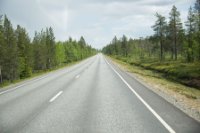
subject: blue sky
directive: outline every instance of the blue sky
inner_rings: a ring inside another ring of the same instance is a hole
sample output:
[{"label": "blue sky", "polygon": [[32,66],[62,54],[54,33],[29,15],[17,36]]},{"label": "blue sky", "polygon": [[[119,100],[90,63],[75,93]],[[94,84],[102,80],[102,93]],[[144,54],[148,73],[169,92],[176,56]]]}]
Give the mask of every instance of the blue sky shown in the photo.
[{"label": "blue sky", "polygon": [[188,9],[189,7],[194,5],[195,0],[0,0],[0,14],[6,14],[11,21],[14,27],[18,24],[26,28],[30,36],[33,37],[35,31],[39,31],[43,28],[51,26],[54,30],[56,40],[64,41],[70,36],[78,40],[82,35],[89,44],[96,48],[101,48],[110,42],[114,36],[120,37],[124,34],[129,37],[135,38],[144,37],[153,34],[151,27],[154,23],[156,18],[154,16],[155,13],[158,12],[163,15],[168,19],[169,15],[168,15],[173,5],[176,5],[181,14],[182,22],[186,21]]}]

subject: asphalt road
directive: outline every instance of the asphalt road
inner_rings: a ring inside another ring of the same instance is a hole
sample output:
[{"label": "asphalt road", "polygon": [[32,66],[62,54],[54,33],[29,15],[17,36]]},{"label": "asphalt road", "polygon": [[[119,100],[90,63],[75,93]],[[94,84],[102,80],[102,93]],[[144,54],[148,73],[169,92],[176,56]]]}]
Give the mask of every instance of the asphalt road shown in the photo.
[{"label": "asphalt road", "polygon": [[200,123],[199,123],[188,116],[137,81],[135,79],[112,64],[112,62],[100,54],[99,54],[73,66],[56,71],[11,87],[8,90],[0,91],[0,133],[169,133],[167,132],[175,133],[200,133]]}]

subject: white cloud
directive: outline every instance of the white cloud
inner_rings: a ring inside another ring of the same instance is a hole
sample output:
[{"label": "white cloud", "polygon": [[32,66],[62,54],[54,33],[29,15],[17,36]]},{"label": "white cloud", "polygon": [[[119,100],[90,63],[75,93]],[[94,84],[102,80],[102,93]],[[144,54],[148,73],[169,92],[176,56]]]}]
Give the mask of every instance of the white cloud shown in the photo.
[{"label": "white cloud", "polygon": [[54,30],[57,40],[66,40],[70,36],[75,37],[77,40],[82,34],[85,38],[90,44],[95,47],[100,48],[105,45],[111,41],[114,35],[120,36],[125,34],[129,37],[136,38],[143,36],[151,35],[153,32],[151,27],[154,23],[155,19],[154,15],[157,11],[168,18],[168,14],[172,7],[172,5],[176,5],[181,13],[181,18],[185,21],[187,15],[187,11],[190,5],[194,5],[193,4],[195,0],[33,0],[29,1],[25,0],[0,0],[0,13],[5,13],[11,20],[14,25],[19,24],[29,30],[31,36],[33,36],[35,30],[40,30],[48,26],[52,26]]}]

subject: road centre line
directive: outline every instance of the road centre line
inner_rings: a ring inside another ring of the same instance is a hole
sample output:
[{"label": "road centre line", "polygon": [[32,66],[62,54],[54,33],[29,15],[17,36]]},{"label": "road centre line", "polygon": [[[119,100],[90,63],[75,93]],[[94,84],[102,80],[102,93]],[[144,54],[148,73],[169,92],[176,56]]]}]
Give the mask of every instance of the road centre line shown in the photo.
[{"label": "road centre line", "polygon": [[58,95],[59,96],[64,92],[62,91],[59,92],[53,97],[49,100],[49,102],[53,102],[57,97],[58,99]]},{"label": "road centre line", "polygon": [[176,133],[165,121],[161,118],[162,117],[158,115],[154,109],[153,111],[153,108],[139,95],[126,81],[115,69],[111,66],[109,62],[105,59],[106,62],[110,67],[120,78],[126,85],[136,96],[147,108],[161,123],[169,132],[170,133]]},{"label": "road centre line", "polygon": [[78,79],[80,76],[81,75],[78,75],[74,78]]}]

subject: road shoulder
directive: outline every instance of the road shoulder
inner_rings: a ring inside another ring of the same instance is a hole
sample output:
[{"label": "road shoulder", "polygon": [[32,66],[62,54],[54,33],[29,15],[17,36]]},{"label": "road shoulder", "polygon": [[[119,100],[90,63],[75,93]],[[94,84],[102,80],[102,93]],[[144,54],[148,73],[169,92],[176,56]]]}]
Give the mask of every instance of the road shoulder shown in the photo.
[{"label": "road shoulder", "polygon": [[[180,92],[177,91],[177,89],[174,89],[176,90],[169,88],[172,87],[174,84],[175,88],[177,83],[170,83],[170,81],[164,82],[161,81],[166,79],[158,79],[158,77],[154,77],[143,75],[139,73],[135,73],[130,69],[131,65],[128,64],[117,60],[112,58],[110,58],[112,61],[112,63],[128,74],[130,76],[135,79],[141,83],[149,89],[163,98],[167,101],[175,106],[191,117],[200,122],[200,99],[199,97],[195,97],[195,98],[185,95],[184,95]],[[129,65],[129,67],[126,66]]]},{"label": "road shoulder", "polygon": [[83,62],[88,59],[92,57],[87,57],[89,58],[86,58],[82,60],[70,63],[59,67],[51,70],[45,71],[40,73],[36,73],[30,77],[23,79],[21,79],[12,83],[10,83],[7,85],[1,87],[0,85],[0,95],[7,92],[11,91],[23,86],[27,85],[29,83],[39,80],[43,79],[47,77],[52,74],[74,66],[82,62]]}]

